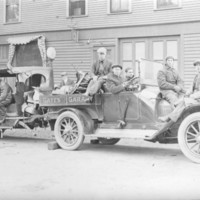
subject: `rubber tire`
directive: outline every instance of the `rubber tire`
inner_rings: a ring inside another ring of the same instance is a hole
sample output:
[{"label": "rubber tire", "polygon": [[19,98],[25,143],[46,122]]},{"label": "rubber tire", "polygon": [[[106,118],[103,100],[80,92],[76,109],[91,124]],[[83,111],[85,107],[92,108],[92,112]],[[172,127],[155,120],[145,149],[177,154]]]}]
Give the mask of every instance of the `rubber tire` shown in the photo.
[{"label": "rubber tire", "polygon": [[106,145],[114,145],[121,140],[119,139],[121,138],[108,138],[110,139],[106,138],[98,138],[98,140],[99,140],[101,144]]},{"label": "rubber tire", "polygon": [[196,112],[198,113],[194,113],[186,117],[182,122],[179,128],[178,133],[178,142],[181,150],[185,156],[193,162],[198,163],[200,163],[200,153],[199,155],[195,154],[188,149],[187,144],[185,140],[185,135],[186,130],[191,123],[197,120],[200,120],[200,112]]},{"label": "rubber tire", "polygon": [[[66,111],[59,115],[55,123],[54,132],[55,138],[57,142],[62,149],[69,150],[76,150],[80,147],[84,140],[84,124],[82,118],[77,114],[71,111]],[[68,145],[63,139],[60,135],[59,130],[60,122],[65,118],[72,118],[76,123],[78,127],[78,138],[76,142],[72,145]]]}]

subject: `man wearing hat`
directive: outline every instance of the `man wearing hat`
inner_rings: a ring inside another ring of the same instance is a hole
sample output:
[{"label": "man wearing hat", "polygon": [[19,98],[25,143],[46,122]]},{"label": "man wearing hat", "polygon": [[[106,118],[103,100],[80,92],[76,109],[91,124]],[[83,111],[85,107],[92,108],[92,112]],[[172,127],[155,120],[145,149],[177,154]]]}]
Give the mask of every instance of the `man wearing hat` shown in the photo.
[{"label": "man wearing hat", "polygon": [[60,83],[58,87],[59,89],[63,86],[67,86],[74,85],[74,81],[69,78],[67,72],[62,72],[61,75],[62,78]]},{"label": "man wearing hat", "polygon": [[106,59],[106,56],[107,52],[106,48],[102,47],[97,50],[98,58],[98,59],[92,66],[91,71],[92,79],[89,84],[85,93],[85,95],[90,96],[91,96],[97,93],[98,91],[102,86],[104,84],[107,77],[107,74],[111,72],[111,69],[112,63]]},{"label": "man wearing hat", "polygon": [[112,68],[112,72],[107,76],[106,87],[108,90],[110,92],[115,94],[121,92],[126,90],[124,89],[128,86],[128,82],[124,81],[122,77],[121,76],[122,70],[122,66],[120,65],[113,65]]},{"label": "man wearing hat", "polygon": [[[125,89],[129,86],[129,82],[124,80],[121,75],[122,71],[122,66],[120,65],[113,65],[112,68],[112,72],[107,76],[106,87],[108,90],[110,92],[114,94],[115,94],[122,92],[127,90]],[[126,115],[126,111],[128,107],[129,101],[129,99],[128,99],[124,102],[123,102],[125,106],[123,110],[120,113],[119,119],[118,122],[118,128],[123,128],[126,124],[125,119]],[[122,109],[120,103],[119,101],[119,109]]]},{"label": "man wearing hat", "polygon": [[163,70],[160,70],[157,75],[157,79],[158,85],[163,96],[163,97],[167,99],[174,109],[176,107],[179,102],[179,99],[185,92],[183,85],[183,82],[177,71],[175,70],[173,66],[174,64],[174,58],[171,56],[167,56],[165,60],[165,64]]}]

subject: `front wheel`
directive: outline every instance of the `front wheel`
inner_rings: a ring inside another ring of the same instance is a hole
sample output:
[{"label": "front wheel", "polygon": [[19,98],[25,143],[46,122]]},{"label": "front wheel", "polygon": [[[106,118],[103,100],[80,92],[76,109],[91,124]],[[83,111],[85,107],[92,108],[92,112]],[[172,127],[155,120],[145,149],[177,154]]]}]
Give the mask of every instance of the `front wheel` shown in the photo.
[{"label": "front wheel", "polygon": [[80,115],[77,114],[71,111],[67,111],[58,116],[58,117],[55,124],[54,131],[56,140],[60,147],[67,150],[74,150],[78,149],[83,142],[84,138],[84,127],[83,122],[80,116]]},{"label": "front wheel", "polygon": [[184,155],[192,161],[198,163],[200,163],[200,112],[196,113],[194,113],[185,118],[182,122],[179,128],[178,133],[178,142],[181,149]]}]

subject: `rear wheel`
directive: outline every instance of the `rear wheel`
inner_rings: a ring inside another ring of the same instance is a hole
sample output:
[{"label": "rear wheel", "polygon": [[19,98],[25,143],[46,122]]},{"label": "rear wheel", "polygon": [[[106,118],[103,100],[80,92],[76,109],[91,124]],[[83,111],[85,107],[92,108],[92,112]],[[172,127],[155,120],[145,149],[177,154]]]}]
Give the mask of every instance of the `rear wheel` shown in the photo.
[{"label": "rear wheel", "polygon": [[194,113],[185,118],[181,124],[178,131],[178,142],[181,149],[185,156],[191,160],[192,161],[198,163],[200,163],[200,113],[198,112],[199,113]]},{"label": "rear wheel", "polygon": [[84,138],[84,127],[82,119],[79,115],[71,111],[67,111],[59,115],[59,116],[56,121],[54,129],[54,132],[56,140],[60,147],[67,150],[75,150],[79,148],[83,142]]},{"label": "rear wheel", "polygon": [[120,138],[98,138],[98,139],[102,144],[107,145],[113,145],[120,141]]}]

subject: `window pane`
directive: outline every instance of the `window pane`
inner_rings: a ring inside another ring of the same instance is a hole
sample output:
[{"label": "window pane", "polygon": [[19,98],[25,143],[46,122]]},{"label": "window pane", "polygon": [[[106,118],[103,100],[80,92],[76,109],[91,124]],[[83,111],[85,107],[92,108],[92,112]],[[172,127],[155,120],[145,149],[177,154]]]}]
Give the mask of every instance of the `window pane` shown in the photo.
[{"label": "window pane", "polygon": [[167,41],[167,55],[169,56],[173,56],[176,60],[178,57],[178,48],[177,41]]},{"label": "window pane", "polygon": [[69,15],[72,16],[78,16],[87,14],[85,12],[85,0],[69,0]]},{"label": "window pane", "polygon": [[123,60],[132,60],[132,43],[123,43]]},{"label": "window pane", "polygon": [[[135,45],[135,59],[137,60],[141,60],[139,59],[144,58],[146,57],[145,54],[145,42],[136,42]],[[145,67],[144,62],[141,62],[140,65],[140,71],[146,72],[145,71]],[[138,62],[135,62],[135,68],[136,76],[140,75],[139,74],[138,67]]]},{"label": "window pane", "polygon": [[38,46],[37,41],[34,41],[24,45],[16,45],[16,55],[15,53],[16,61],[16,67],[31,66],[42,66],[42,60],[40,52]]},{"label": "window pane", "polygon": [[6,0],[6,22],[18,22],[19,20],[19,0]]},{"label": "window pane", "polygon": [[179,0],[157,0],[157,8],[160,9],[158,8],[163,8],[178,7],[179,5]]},{"label": "window pane", "polygon": [[162,60],[163,58],[163,42],[153,42],[153,59],[156,60]]},{"label": "window pane", "polygon": [[110,9],[111,7],[110,11],[111,13],[114,12],[128,12],[129,10],[129,0],[110,0]]}]

